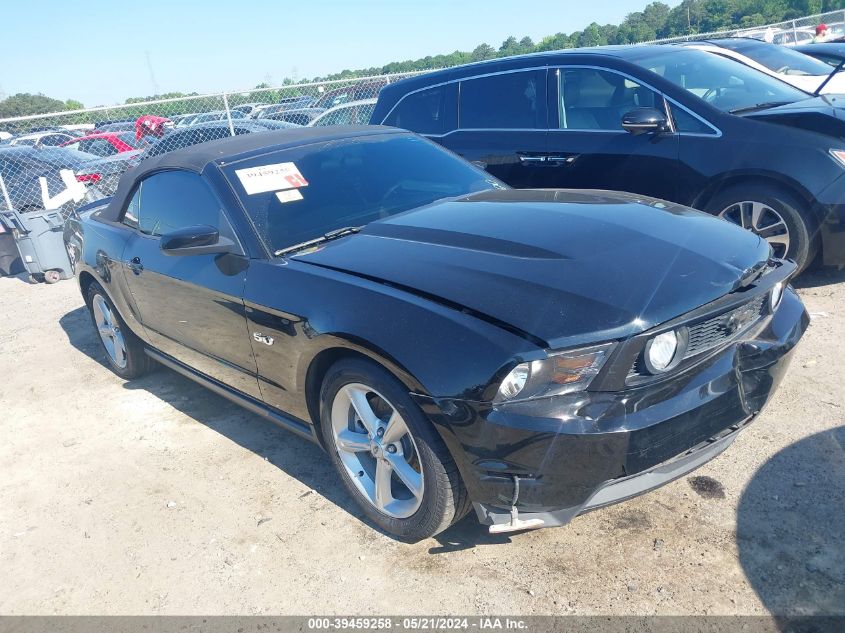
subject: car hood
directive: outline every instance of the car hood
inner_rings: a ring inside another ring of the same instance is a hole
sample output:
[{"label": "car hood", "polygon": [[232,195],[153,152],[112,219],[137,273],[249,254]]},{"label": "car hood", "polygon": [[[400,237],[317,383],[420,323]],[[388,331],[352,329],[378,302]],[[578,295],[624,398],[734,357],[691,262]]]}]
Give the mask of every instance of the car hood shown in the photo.
[{"label": "car hood", "polygon": [[669,320],[733,291],[749,269],[763,265],[769,258],[769,244],[753,234],[708,215],[670,203],[632,195],[595,191],[527,190],[497,190],[439,202],[368,224],[361,232],[295,255],[293,259],[386,283],[470,313],[554,347],[622,338]]},{"label": "car hood", "polygon": [[742,115],[746,118],[768,122],[811,131],[830,136],[845,138],[845,95],[824,95],[799,101],[794,103]]}]

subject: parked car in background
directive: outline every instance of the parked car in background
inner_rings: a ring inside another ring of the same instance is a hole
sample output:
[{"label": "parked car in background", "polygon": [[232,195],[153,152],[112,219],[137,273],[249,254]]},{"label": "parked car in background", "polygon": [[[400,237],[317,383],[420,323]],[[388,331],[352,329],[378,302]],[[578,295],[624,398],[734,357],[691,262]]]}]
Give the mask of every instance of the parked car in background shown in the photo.
[{"label": "parked car in background", "polygon": [[15,138],[10,140],[10,145],[31,146],[59,146],[67,142],[78,138],[82,134],[67,130],[52,129],[50,130],[40,131],[20,135]]},{"label": "parked car in background", "polygon": [[371,121],[423,133],[515,187],[605,189],[632,192],[705,210],[753,231],[768,240],[776,256],[794,259],[801,270],[817,260],[829,264],[845,264],[845,113],[839,100],[814,99],[799,89],[725,57],[679,45],[646,45],[561,51],[488,61],[429,73],[383,87]]},{"label": "parked car in background", "polygon": [[815,58],[835,68],[845,60],[845,43],[824,43],[824,45],[814,44],[796,46],[794,50]]},{"label": "parked car in background", "polygon": [[307,126],[326,111],[321,108],[300,108],[296,109],[285,110],[271,114],[264,115],[264,120],[273,120],[287,123],[298,126]]},{"label": "parked car in background", "polygon": [[249,116],[255,111],[269,104],[261,102],[251,102],[237,105],[230,108],[234,111],[235,110],[242,112],[246,115]]},{"label": "parked car in background", "polygon": [[175,127],[183,127],[189,124],[193,119],[197,117],[201,113],[188,113],[170,117]]},{"label": "parked car in background", "polygon": [[774,35],[771,43],[784,46],[791,47],[812,42],[815,35],[813,30],[808,28],[802,28],[794,30],[788,29]]},{"label": "parked car in background", "polygon": [[[0,148],[0,172],[14,208],[19,211],[25,212],[44,208],[42,191],[39,182],[39,177],[45,177],[48,195],[55,196],[66,189],[66,185],[61,178],[59,172],[64,169],[71,170],[75,174],[91,161],[96,160],[96,156],[70,149],[53,147],[5,146]],[[6,202],[0,194],[0,208],[6,208]]]},{"label": "parked car in background", "polygon": [[123,379],[139,378],[157,361],[325,448],[347,491],[374,525],[401,540],[416,541],[442,532],[471,509],[492,533],[564,525],[579,514],[650,490],[690,472],[728,448],[772,396],[810,319],[789,282],[795,264],[771,258],[765,240],[697,211],[628,194],[513,190],[439,146],[404,131],[370,127],[319,127],[227,138],[148,161],[127,174],[112,201],[82,213],[78,282],[110,367]]},{"label": "parked car in background", "polygon": [[88,161],[75,172],[77,181],[88,183],[95,186],[105,196],[110,196],[114,194],[120,178],[124,172],[138,164],[144,158],[144,149],[125,151],[108,157]]},{"label": "parked car in background", "polygon": [[[228,120],[227,111],[222,110],[198,114],[185,122],[185,125],[193,125],[215,121]],[[248,118],[244,112],[237,110],[231,110],[231,119],[241,119]]]},{"label": "parked car in background", "polygon": [[102,157],[111,156],[115,154],[143,149],[149,145],[149,137],[136,138],[136,133],[129,131],[122,132],[102,132],[91,134],[63,143],[60,147],[66,147]]},{"label": "parked car in background", "polygon": [[725,38],[721,39],[691,42],[684,45],[734,60],[793,85],[809,93],[815,93],[819,87],[825,84],[822,91],[825,94],[845,92],[845,74],[838,74],[825,83],[833,70],[826,64],[819,60],[792,49],[744,38]]},{"label": "parked car in background", "polygon": [[94,131],[95,133],[110,132],[114,132],[135,131],[135,121],[121,122],[105,123],[102,125],[98,124]]},{"label": "parked car in background", "polygon": [[363,125],[368,124],[376,103],[376,98],[350,102],[335,107],[325,111],[310,122],[309,125],[314,126],[343,125]]},{"label": "parked car in background", "polygon": [[277,104],[264,105],[257,108],[251,113],[251,118],[267,118],[271,115],[279,113],[288,110],[293,110],[310,107],[316,99],[315,97],[305,96],[292,97],[284,98]]},{"label": "parked car in background", "polygon": [[364,83],[358,83],[333,89],[326,92],[315,101],[311,107],[321,109],[328,109],[347,102],[364,100],[377,97],[381,88],[388,84],[386,80],[380,80]]},{"label": "parked car in background", "polygon": [[[231,136],[231,132],[228,121],[214,121],[206,123],[193,125],[173,131],[154,143],[146,150],[141,158],[145,159],[157,156],[175,150],[206,142]],[[287,128],[296,126],[284,122],[269,120],[250,120],[240,119],[233,123],[235,135],[255,133]]]}]

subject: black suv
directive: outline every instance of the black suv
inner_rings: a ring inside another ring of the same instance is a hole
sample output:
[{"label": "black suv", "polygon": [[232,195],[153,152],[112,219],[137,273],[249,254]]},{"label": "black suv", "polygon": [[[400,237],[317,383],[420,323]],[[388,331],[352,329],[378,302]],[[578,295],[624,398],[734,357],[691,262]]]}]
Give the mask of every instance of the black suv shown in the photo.
[{"label": "black suv", "polygon": [[604,189],[628,191],[703,209],[752,230],[769,241],[776,256],[793,258],[801,270],[814,261],[845,265],[845,104],[839,97],[816,97],[736,62],[679,46],[607,47],[527,55],[483,62],[434,72],[385,86],[370,121],[405,128],[425,135],[479,165],[514,187]]}]

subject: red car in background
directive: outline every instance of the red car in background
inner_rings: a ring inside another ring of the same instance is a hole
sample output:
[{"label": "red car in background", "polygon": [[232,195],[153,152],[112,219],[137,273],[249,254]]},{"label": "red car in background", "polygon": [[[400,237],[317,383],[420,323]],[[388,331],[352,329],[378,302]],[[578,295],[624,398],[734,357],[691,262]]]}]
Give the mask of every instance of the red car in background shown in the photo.
[{"label": "red car in background", "polygon": [[129,131],[123,132],[104,132],[94,133],[65,142],[60,146],[75,149],[102,157],[106,157],[133,150],[146,148],[149,144],[146,138],[136,139],[136,133]]}]

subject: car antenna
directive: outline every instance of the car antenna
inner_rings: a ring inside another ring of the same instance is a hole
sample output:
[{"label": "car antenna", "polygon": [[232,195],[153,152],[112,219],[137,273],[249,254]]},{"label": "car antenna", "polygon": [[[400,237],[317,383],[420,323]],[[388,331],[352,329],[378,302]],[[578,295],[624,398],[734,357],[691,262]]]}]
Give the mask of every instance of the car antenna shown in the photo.
[{"label": "car antenna", "polygon": [[845,60],[842,60],[819,86],[813,94],[817,98],[826,85],[830,82],[834,75],[841,71],[845,65]]}]

